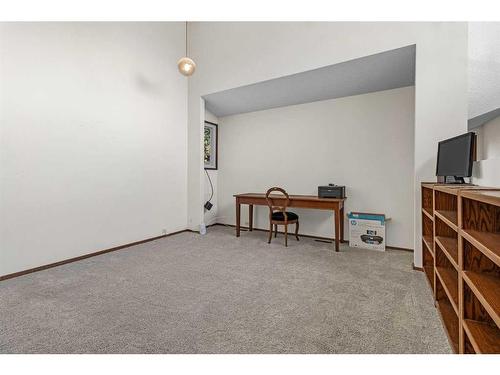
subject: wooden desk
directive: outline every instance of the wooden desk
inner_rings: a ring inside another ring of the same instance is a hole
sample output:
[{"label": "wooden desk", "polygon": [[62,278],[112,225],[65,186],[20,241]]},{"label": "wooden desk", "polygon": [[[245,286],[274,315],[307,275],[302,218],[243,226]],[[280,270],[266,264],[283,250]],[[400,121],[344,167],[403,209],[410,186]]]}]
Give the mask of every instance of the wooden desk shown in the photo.
[{"label": "wooden desk", "polygon": [[[334,217],[335,239],[335,250],[339,252],[339,243],[343,242],[344,224],[344,202],[346,198],[339,199],[331,198],[321,198],[311,195],[289,195],[290,201],[288,207],[293,207],[314,209],[327,210],[331,210],[335,212]],[[240,220],[241,204],[249,204],[249,231],[253,231],[253,205],[260,205],[267,206],[267,202],[264,193],[245,193],[234,195],[236,202],[236,237],[240,236]],[[279,204],[280,200],[285,199],[279,195],[275,198],[275,202]]]}]

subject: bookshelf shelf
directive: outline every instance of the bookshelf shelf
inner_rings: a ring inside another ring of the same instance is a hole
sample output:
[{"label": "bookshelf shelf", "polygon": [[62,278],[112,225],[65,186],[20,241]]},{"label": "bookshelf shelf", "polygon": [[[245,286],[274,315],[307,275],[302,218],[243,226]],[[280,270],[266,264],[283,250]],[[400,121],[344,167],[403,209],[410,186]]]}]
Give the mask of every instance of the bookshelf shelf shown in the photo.
[{"label": "bookshelf shelf", "polygon": [[450,262],[455,268],[457,270],[459,269],[458,262],[458,241],[454,238],[441,236],[437,236],[435,239],[436,244],[440,247],[443,252],[448,258]]},{"label": "bookshelf shelf", "polygon": [[424,235],[423,237],[423,241],[425,245],[426,245],[428,250],[431,254],[433,257],[434,255],[434,254],[432,243],[432,236],[430,235]]},{"label": "bookshelf shelf", "polygon": [[430,220],[433,220],[433,216],[432,213],[425,208],[423,206],[422,211]]},{"label": "bookshelf shelf", "polygon": [[478,354],[491,354],[500,353],[500,328],[487,323],[466,319],[463,322],[463,327],[471,344],[474,348],[474,352]]},{"label": "bookshelf shelf", "polygon": [[476,297],[480,302],[495,323],[500,326],[500,278],[470,271],[464,271],[463,278]]},{"label": "bookshelf shelf", "polygon": [[500,267],[500,233],[493,233],[483,232],[475,230],[463,230],[461,234],[465,239],[469,241],[473,244],[482,252],[488,257],[494,261]]},{"label": "bookshelf shelf", "polygon": [[452,306],[448,300],[444,299],[435,303],[437,307],[451,346],[454,352],[457,353],[459,348],[459,339],[458,318]]},{"label": "bookshelf shelf", "polygon": [[459,230],[458,229],[457,224],[458,217],[456,211],[440,210],[435,210],[435,215],[440,217],[441,221],[442,220],[455,231]]},{"label": "bookshelf shelf", "polygon": [[449,299],[450,303],[458,316],[458,277],[456,271],[448,268],[442,267],[436,267],[436,274],[439,278],[443,287],[443,288]]}]

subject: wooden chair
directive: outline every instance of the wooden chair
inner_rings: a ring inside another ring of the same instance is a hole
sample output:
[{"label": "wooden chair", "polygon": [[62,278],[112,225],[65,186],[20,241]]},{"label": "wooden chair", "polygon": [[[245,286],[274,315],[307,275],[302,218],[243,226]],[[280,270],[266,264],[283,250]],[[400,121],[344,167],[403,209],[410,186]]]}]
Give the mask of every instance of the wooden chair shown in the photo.
[{"label": "wooden chair", "polygon": [[[295,224],[295,236],[298,242],[299,240],[298,234],[299,226],[299,219],[298,215],[292,212],[286,211],[286,209],[289,203],[289,196],[284,189],[277,187],[271,187],[266,193],[266,199],[269,209],[270,209],[269,218],[270,223],[268,243],[271,243],[273,228],[274,224],[275,238],[277,234],[278,225],[284,225],[285,233],[285,247],[287,245],[288,224]],[[279,192],[283,196],[271,195],[272,192]]]}]

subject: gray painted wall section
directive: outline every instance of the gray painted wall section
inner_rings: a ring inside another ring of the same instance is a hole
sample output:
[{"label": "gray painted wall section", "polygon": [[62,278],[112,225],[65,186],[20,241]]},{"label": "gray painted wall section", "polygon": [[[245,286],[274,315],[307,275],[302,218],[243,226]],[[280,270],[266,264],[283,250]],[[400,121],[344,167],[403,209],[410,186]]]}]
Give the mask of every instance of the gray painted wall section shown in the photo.
[{"label": "gray painted wall section", "polygon": [[468,120],[468,129],[471,130],[479,127],[490,121],[491,121],[497,117],[500,116],[500,108],[497,108],[491,111],[475,117]]},{"label": "gray painted wall section", "polygon": [[363,94],[373,92],[415,85],[415,44],[400,48],[340,63],[316,69],[211,94],[204,96],[206,103],[206,108],[216,116],[221,117],[236,114],[324,100]]}]

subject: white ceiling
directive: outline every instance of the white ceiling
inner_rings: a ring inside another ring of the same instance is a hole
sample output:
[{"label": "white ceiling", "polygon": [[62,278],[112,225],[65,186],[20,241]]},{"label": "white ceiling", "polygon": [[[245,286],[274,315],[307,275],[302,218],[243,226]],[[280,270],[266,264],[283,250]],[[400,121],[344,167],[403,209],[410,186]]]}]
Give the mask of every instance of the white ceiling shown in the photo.
[{"label": "white ceiling", "polygon": [[468,54],[469,59],[468,63],[469,87],[469,119],[482,115],[500,108],[500,22],[470,22],[468,28],[468,45],[469,49]]},{"label": "white ceiling", "polygon": [[468,85],[468,112],[469,116],[468,125],[469,130],[480,126],[492,120],[500,115],[500,23],[496,22],[470,22],[468,26]]},{"label": "white ceiling", "polygon": [[210,94],[204,96],[206,107],[209,111],[218,117],[285,106],[356,95],[414,85],[415,81],[415,44],[400,48],[340,63],[312,70]]}]

